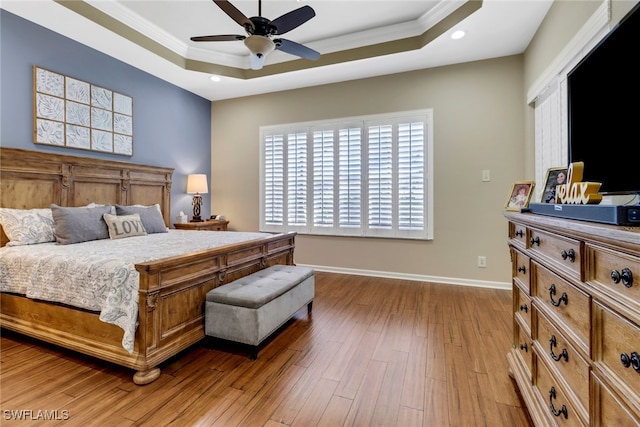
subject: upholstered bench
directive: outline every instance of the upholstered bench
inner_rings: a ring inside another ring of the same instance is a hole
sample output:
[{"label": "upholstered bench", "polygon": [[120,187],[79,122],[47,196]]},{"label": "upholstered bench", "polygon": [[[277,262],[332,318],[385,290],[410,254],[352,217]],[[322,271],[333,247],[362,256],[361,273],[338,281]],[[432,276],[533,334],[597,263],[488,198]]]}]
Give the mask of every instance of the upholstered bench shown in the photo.
[{"label": "upholstered bench", "polygon": [[252,349],[251,358],[256,360],[259,346],[262,342],[293,317],[295,313],[306,305],[310,314],[314,297],[314,270],[305,267],[286,265],[274,265],[209,291],[206,295],[205,312],[205,334],[209,337],[249,345]]}]

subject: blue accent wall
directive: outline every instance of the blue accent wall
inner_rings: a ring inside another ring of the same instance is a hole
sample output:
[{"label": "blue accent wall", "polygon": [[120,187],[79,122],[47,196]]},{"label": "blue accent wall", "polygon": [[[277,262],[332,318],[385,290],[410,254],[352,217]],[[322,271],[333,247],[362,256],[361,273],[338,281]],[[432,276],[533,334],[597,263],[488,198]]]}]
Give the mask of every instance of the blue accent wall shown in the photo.
[{"label": "blue accent wall", "polygon": [[[63,154],[114,160],[174,168],[172,191],[172,222],[181,210],[192,216],[191,195],[186,194],[186,175],[192,173],[205,173],[211,178],[211,102],[203,98],[93,49],[8,12],[0,8],[0,146]],[[132,157],[59,147],[53,147],[33,143],[33,69],[34,65],[131,96],[133,100],[134,147]],[[210,216],[210,195],[206,193],[203,197],[202,217]]]}]

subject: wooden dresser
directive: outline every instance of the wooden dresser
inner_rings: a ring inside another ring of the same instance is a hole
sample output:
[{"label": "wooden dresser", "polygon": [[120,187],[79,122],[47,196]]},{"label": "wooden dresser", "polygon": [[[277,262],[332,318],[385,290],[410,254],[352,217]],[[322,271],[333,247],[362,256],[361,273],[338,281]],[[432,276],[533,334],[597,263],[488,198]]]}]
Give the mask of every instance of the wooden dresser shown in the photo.
[{"label": "wooden dresser", "polygon": [[504,212],[508,220],[508,239],[512,262],[513,290],[513,347],[507,356],[511,372],[536,426],[640,426],[640,227],[621,227],[524,213]]}]

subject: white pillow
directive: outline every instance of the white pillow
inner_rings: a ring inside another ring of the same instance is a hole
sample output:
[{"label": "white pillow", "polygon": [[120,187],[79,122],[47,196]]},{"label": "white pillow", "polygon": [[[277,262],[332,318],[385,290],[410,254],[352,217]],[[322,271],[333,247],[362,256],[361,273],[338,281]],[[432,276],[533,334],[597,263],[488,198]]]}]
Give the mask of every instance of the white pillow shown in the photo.
[{"label": "white pillow", "polygon": [[6,235],[10,241],[6,246],[17,246],[43,243],[55,241],[54,227],[54,223],[51,209],[47,208],[39,209],[22,209],[0,208],[0,222]]},{"label": "white pillow", "polygon": [[147,234],[139,214],[123,215],[118,216],[105,213],[104,212],[103,217],[107,225],[109,232],[110,239],[117,239],[136,236],[143,236]]}]

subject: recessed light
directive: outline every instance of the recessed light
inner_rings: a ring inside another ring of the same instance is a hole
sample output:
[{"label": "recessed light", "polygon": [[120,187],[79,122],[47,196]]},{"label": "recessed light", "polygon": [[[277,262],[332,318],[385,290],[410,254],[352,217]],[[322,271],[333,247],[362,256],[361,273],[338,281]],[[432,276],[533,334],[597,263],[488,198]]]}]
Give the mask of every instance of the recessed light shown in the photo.
[{"label": "recessed light", "polygon": [[211,75],[210,78],[211,81],[213,82],[217,82],[221,81],[221,78],[219,76],[215,75]]},{"label": "recessed light", "polygon": [[456,30],[458,31],[454,31],[451,35],[451,38],[455,40],[463,38],[466,34],[466,32],[462,30]]}]

